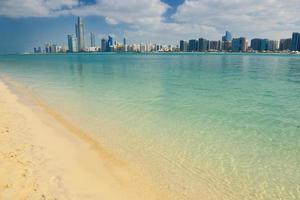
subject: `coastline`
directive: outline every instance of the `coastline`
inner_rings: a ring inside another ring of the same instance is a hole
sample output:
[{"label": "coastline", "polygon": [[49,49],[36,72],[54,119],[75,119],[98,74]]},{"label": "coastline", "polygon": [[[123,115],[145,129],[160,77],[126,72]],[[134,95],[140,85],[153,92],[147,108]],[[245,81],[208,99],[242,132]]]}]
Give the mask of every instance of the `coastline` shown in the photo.
[{"label": "coastline", "polygon": [[61,123],[57,123],[58,120],[64,120],[57,115],[45,112],[37,113],[23,102],[10,90],[5,81],[0,80],[0,131],[1,135],[0,146],[0,199],[100,199],[167,199],[167,197],[159,192],[143,179],[131,171],[127,163],[120,160],[107,152],[91,140],[84,136],[82,132],[66,122]]},{"label": "coastline", "polygon": [[30,52],[22,53],[0,54],[0,56],[19,55],[70,55],[113,55],[117,54],[132,55],[148,55],[146,54],[153,55],[159,55],[159,54],[163,55],[167,54],[168,55],[241,55],[278,55],[295,56],[299,56],[300,52],[249,52],[237,52],[217,51],[213,51],[193,52],[179,52],[181,51],[175,52],[155,52],[116,52],[100,52],[96,51],[98,52],[79,52],[73,53],[69,52],[55,53],[34,53]]}]

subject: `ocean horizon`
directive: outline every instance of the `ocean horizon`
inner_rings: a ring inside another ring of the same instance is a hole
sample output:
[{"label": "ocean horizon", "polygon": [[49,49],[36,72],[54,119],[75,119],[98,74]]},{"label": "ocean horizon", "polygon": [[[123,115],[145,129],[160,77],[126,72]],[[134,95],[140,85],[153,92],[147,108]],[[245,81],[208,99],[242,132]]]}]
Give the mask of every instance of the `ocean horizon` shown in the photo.
[{"label": "ocean horizon", "polygon": [[130,164],[135,171],[149,180],[160,190],[171,193],[174,199],[198,199],[203,196],[206,200],[215,199],[231,200],[236,199],[298,199],[300,195],[300,67],[300,56],[284,54],[220,53],[81,53],[79,54],[60,54],[0,55],[0,80],[9,79],[32,93],[46,105],[57,112],[72,124],[88,133],[91,138],[100,144],[107,150]]}]

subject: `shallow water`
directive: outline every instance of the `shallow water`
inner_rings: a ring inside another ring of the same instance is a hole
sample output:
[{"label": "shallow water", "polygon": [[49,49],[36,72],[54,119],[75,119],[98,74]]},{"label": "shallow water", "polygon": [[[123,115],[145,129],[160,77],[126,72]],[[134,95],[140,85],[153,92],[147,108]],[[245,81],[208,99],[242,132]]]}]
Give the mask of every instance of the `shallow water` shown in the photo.
[{"label": "shallow water", "polygon": [[108,149],[128,161],[142,174],[149,177],[158,187],[175,195],[174,199],[293,199],[300,199],[300,56],[292,55],[214,54],[75,54],[71,55],[16,55],[0,56],[0,75],[9,77],[31,90],[53,108],[60,111],[66,118],[86,131]]}]

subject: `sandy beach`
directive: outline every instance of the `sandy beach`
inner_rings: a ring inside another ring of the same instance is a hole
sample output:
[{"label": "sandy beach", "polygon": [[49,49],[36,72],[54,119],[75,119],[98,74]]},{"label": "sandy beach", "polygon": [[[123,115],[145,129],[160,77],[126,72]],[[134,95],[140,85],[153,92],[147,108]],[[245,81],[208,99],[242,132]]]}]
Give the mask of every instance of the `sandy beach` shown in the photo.
[{"label": "sandy beach", "polygon": [[17,96],[13,94],[5,83],[0,81],[0,194],[0,200],[37,199],[103,199],[107,200],[112,199],[167,199],[153,189],[131,171],[127,163],[116,158],[92,142],[88,139],[84,139],[82,135],[73,127],[68,126],[68,124],[57,123],[58,116],[54,117],[45,112],[36,113],[31,107],[23,103]]}]

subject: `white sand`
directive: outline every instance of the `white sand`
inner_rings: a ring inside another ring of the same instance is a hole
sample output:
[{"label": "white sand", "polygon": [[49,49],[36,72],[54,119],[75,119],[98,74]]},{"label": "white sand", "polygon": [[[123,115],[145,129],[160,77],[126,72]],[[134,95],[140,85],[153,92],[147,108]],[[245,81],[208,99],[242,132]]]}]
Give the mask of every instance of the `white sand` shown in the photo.
[{"label": "white sand", "polygon": [[97,144],[59,116],[46,109],[43,115],[33,111],[31,107],[26,105],[19,100],[17,96],[12,93],[4,83],[0,81],[0,200],[37,199],[67,199],[74,200],[78,199],[82,200],[93,199],[101,200],[152,199],[167,199],[140,177],[133,172],[129,167],[127,163],[118,159],[113,155],[103,149]]}]

